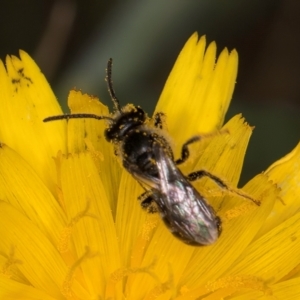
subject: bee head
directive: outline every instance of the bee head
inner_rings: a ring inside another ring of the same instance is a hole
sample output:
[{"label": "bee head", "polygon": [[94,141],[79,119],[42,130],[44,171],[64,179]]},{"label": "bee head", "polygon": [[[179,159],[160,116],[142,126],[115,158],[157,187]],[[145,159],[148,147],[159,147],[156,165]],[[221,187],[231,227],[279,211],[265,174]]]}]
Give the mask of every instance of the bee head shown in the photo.
[{"label": "bee head", "polygon": [[127,106],[121,112],[117,112],[117,116],[114,116],[109,126],[105,131],[105,136],[108,141],[120,141],[123,139],[127,132],[144,124],[147,118],[146,114],[143,109],[137,106],[130,105],[129,109]]}]

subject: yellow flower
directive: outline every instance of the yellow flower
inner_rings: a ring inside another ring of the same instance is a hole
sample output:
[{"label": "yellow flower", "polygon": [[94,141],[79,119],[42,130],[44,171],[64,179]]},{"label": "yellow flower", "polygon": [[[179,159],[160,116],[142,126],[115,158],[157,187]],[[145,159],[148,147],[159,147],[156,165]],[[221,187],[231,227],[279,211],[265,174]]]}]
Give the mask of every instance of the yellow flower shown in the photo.
[{"label": "yellow flower", "polygon": [[[81,119],[43,123],[44,118],[62,113],[49,86],[37,66],[26,53],[20,51],[20,59],[11,56],[6,59],[6,68],[0,64],[0,169],[0,299],[207,299],[297,299],[300,295],[300,214],[299,210],[300,174],[300,146],[296,147],[292,152],[269,168],[266,172],[255,177],[242,190],[261,202],[260,206],[232,192],[221,190],[210,179],[202,179],[194,185],[208,200],[222,219],[223,233],[214,245],[203,247],[189,246],[176,239],[164,225],[158,215],[145,213],[136,199],[143,191],[137,182],[125,171],[115,156],[113,147],[104,138],[105,121]],[[185,174],[195,170],[205,169],[226,181],[234,191],[238,182],[251,129],[238,114],[222,127],[225,114],[231,99],[237,72],[237,51],[223,50],[215,64],[216,45],[212,42],[206,50],[205,36],[199,39],[195,33],[188,41],[179,56],[162,93],[156,109],[165,113],[165,124],[174,153],[178,157],[182,143],[195,134],[204,134],[203,141],[191,145],[191,159],[181,167]],[[71,113],[81,112],[108,115],[108,110],[97,99],[72,90],[68,99]]]}]

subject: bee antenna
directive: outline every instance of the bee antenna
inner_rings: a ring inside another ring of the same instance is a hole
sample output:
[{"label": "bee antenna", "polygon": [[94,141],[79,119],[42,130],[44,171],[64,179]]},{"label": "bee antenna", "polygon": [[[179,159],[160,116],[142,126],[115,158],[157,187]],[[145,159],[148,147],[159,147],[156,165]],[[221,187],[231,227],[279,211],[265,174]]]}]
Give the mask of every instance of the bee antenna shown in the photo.
[{"label": "bee antenna", "polygon": [[108,120],[112,122],[113,122],[113,119],[109,117],[105,116],[99,116],[94,114],[84,113],[79,113],[77,114],[69,114],[52,116],[48,117],[43,120],[43,122],[47,122],[51,121],[62,120],[67,119],[65,120],[80,118],[87,118],[101,120]]},{"label": "bee antenna", "polygon": [[113,88],[112,79],[112,59],[111,57],[108,61],[107,65],[106,74],[106,80],[109,93],[115,107],[118,111],[121,111],[121,107],[118,99],[116,96],[115,92]]}]

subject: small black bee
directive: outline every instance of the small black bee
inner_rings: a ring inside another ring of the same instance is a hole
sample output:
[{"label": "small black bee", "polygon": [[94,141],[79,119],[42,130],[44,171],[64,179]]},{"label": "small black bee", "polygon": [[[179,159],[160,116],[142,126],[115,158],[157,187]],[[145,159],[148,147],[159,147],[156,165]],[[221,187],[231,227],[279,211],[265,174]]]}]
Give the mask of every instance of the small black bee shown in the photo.
[{"label": "small black bee", "polygon": [[[149,124],[149,119],[141,107],[128,104],[121,108],[112,85],[112,58],[107,63],[106,79],[108,88],[115,110],[113,117],[90,114],[70,114],[47,117],[43,122],[75,118],[91,118],[101,120],[107,120],[109,124],[104,133],[106,140],[114,144],[116,148],[116,154],[120,156],[124,167],[141,185],[146,190],[139,198],[142,207],[152,213],[159,212],[164,222],[171,232],[175,236],[185,243],[193,246],[210,245],[217,240],[221,232],[221,221],[204,197],[192,186],[190,182],[205,176],[211,179],[222,188],[232,191],[221,179],[204,170],[197,171],[184,176],[177,166],[187,160],[189,156],[189,145],[200,140],[201,136],[195,136],[190,139],[182,146],[181,157],[175,161],[171,147],[164,136],[162,119],[164,114],[160,113],[155,114],[153,128]],[[257,201],[244,194],[234,191],[238,195],[248,198],[259,205]]]}]

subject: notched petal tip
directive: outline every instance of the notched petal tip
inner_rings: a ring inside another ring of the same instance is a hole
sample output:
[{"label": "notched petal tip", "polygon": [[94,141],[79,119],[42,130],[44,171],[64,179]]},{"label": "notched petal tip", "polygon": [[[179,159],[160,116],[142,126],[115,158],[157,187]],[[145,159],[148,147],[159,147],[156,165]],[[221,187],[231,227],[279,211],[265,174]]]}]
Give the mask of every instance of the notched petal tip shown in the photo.
[{"label": "notched petal tip", "polygon": [[[223,49],[216,63],[216,43],[211,41],[206,50],[206,39],[204,35],[198,39],[198,34],[194,33],[186,43],[179,55],[166,83],[155,111],[165,113],[167,118],[168,129],[172,137],[176,135],[176,141],[181,144],[196,132],[200,132],[205,133],[213,131],[221,127],[232,96],[237,73],[238,56],[234,49],[230,54],[227,49]],[[188,119],[184,127],[178,127],[178,120]]]}]

